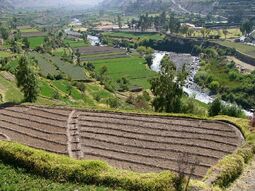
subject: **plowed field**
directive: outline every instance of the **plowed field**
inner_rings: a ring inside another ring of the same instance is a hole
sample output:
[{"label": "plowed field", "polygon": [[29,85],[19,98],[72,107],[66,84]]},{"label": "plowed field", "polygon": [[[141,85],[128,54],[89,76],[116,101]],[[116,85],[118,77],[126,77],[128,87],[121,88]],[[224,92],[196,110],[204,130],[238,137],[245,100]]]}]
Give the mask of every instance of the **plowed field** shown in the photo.
[{"label": "plowed field", "polygon": [[106,161],[115,167],[142,172],[158,172],[164,170],[178,171],[177,161],[183,153],[188,153],[190,158],[191,163],[198,161],[199,164],[193,176],[198,178],[202,178],[210,167],[216,163],[220,159],[226,155],[232,153],[236,148],[242,144],[243,138],[239,130],[232,125],[218,121],[200,120],[172,117],[152,116],[136,114],[126,114],[109,112],[87,111],[58,108],[52,108],[29,106],[2,106],[0,109],[0,139],[17,141],[32,147],[37,148],[56,153],[65,154],[80,159],[98,159]]}]

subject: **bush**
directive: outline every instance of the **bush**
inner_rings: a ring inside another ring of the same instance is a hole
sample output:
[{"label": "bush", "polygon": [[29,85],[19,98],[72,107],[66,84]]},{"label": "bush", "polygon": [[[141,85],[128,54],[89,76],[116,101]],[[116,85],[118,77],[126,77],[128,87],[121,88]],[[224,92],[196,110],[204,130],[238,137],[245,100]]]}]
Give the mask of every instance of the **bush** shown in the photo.
[{"label": "bush", "polygon": [[114,188],[118,187],[132,191],[153,191],[157,190],[164,191],[176,191],[175,186],[176,177],[172,172],[152,173],[139,173],[112,168],[104,162],[88,160],[87,161],[81,160],[76,160],[62,155],[52,154],[15,143],[0,141],[0,160],[9,164],[24,168],[30,172],[56,181],[67,182],[72,182],[86,184],[92,184],[110,186]]},{"label": "bush", "polygon": [[212,92],[217,93],[220,87],[220,85],[218,81],[212,81],[209,86],[209,88]]},{"label": "bush", "polygon": [[118,108],[120,105],[119,100],[116,98],[111,98],[107,99],[107,104],[112,108]]},{"label": "bush", "polygon": [[252,127],[255,127],[255,112],[251,118],[251,122],[250,122]]},{"label": "bush", "polygon": [[225,115],[231,116],[234,117],[240,117],[240,118],[245,116],[245,115],[241,108],[236,105],[222,105],[221,111],[220,114]]}]

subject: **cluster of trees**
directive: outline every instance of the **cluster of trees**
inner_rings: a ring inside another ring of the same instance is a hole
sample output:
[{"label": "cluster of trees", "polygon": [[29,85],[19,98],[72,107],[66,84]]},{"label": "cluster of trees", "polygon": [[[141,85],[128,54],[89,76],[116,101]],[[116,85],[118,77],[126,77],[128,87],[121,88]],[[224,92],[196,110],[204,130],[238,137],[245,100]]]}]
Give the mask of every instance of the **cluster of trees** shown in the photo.
[{"label": "cluster of trees", "polygon": [[230,105],[224,104],[223,104],[219,98],[216,98],[210,105],[208,111],[209,116],[224,115],[226,115],[236,117],[243,117],[245,116],[244,113],[240,107],[235,104]]},{"label": "cluster of trees", "polygon": [[175,16],[173,13],[168,17],[166,13],[167,12],[163,12],[158,16],[149,16],[149,14],[147,12],[145,15],[141,15],[138,20],[134,19],[130,20],[132,21],[127,23],[130,29],[140,30],[143,32],[144,32],[149,29],[154,29],[157,31],[163,31],[161,32],[170,31],[171,33],[175,33],[179,32],[181,26],[180,23],[179,19],[175,17]]},{"label": "cluster of trees", "polygon": [[252,32],[253,30],[254,25],[255,23],[253,21],[249,20],[250,21],[246,21],[242,23],[240,27],[240,31],[245,35],[246,35]]}]

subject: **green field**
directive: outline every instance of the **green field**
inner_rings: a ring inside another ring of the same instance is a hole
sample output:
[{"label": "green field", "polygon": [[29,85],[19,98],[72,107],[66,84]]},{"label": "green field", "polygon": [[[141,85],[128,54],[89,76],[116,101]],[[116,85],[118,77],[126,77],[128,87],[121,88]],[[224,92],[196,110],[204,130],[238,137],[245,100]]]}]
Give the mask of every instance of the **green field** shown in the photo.
[{"label": "green field", "polygon": [[30,48],[34,48],[33,49],[41,45],[44,41],[44,37],[42,36],[38,37],[29,37],[28,40],[30,44]]},{"label": "green field", "polygon": [[250,46],[245,44],[239,43],[228,41],[215,41],[221,45],[232,48],[234,48],[238,51],[242,53],[252,57],[255,58],[255,46]]},{"label": "green field", "polygon": [[103,32],[105,33],[101,33],[105,36],[120,38],[138,39],[147,39],[158,40],[162,40],[164,37],[164,35],[160,35],[159,33],[150,33],[134,32]]},{"label": "green field", "polygon": [[150,88],[150,84],[148,80],[150,80],[154,75],[155,77],[156,73],[150,70],[145,63],[144,59],[138,56],[133,56],[129,58],[120,58],[103,60],[91,61],[95,66],[97,71],[100,71],[101,66],[106,66],[108,69],[108,73],[109,75],[113,80],[115,82],[122,77],[126,77],[130,82],[130,87],[135,86],[139,86],[145,88]]},{"label": "green field", "polygon": [[94,186],[80,185],[73,183],[58,183],[51,180],[46,179],[30,173],[27,173],[25,169],[20,168],[16,168],[12,166],[3,164],[0,160],[0,172],[1,176],[0,181],[0,190],[5,191],[29,191],[27,190],[34,191],[38,190],[43,191],[73,191],[77,190],[82,191],[108,191],[112,190],[105,187],[98,187]]},{"label": "green field", "polygon": [[75,40],[65,39],[64,42],[66,45],[70,45],[71,48],[85,47],[90,45],[86,42],[83,41],[85,40]]}]

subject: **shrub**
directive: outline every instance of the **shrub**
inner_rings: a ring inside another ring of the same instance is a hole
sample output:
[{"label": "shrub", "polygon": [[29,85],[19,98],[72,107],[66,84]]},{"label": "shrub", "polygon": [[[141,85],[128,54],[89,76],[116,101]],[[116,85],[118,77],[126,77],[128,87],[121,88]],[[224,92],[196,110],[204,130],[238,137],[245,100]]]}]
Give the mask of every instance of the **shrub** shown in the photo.
[{"label": "shrub", "polygon": [[255,127],[255,111],[253,115],[251,118],[251,122],[250,122],[252,127]]},{"label": "shrub", "polygon": [[107,104],[112,108],[118,108],[120,105],[119,100],[116,98],[111,98],[107,99]]},{"label": "shrub", "polygon": [[243,117],[245,116],[244,113],[241,108],[234,104],[235,105],[222,105],[221,111],[220,114],[225,115],[231,116],[234,117]]},{"label": "shrub", "polygon": [[66,182],[72,182],[86,184],[92,184],[110,186],[114,188],[119,187],[131,191],[153,191],[157,190],[164,191],[176,191],[175,186],[176,176],[170,172],[154,173],[139,173],[112,168],[104,162],[87,160],[88,161],[81,160],[77,160],[64,156],[45,152],[15,143],[0,141],[0,160],[6,163],[24,168],[30,172],[35,173],[38,175],[57,181]]},{"label": "shrub", "polygon": [[209,88],[212,92],[217,93],[219,89],[220,85],[218,81],[212,81],[209,86]]}]

